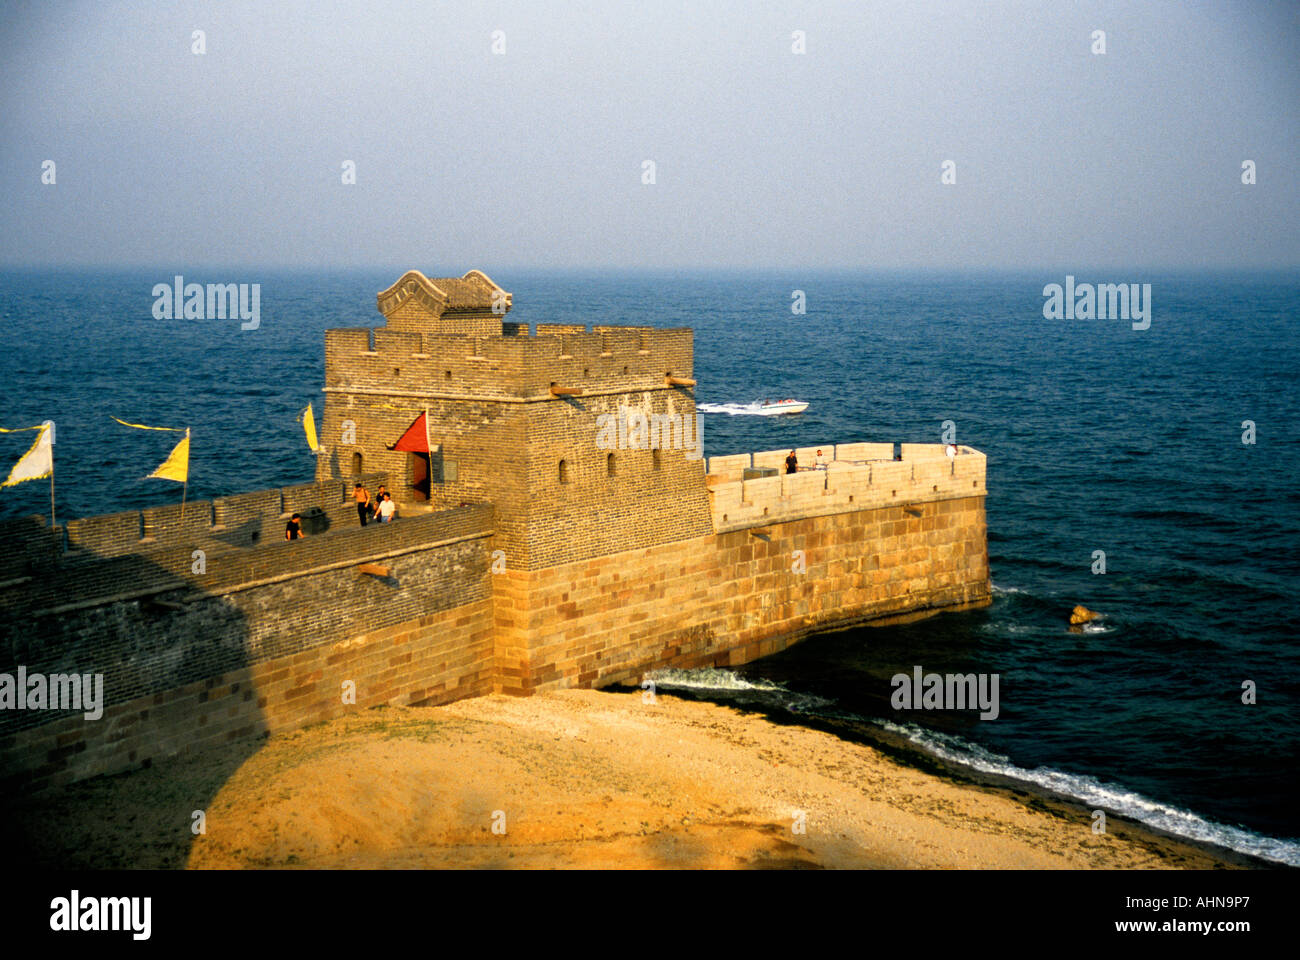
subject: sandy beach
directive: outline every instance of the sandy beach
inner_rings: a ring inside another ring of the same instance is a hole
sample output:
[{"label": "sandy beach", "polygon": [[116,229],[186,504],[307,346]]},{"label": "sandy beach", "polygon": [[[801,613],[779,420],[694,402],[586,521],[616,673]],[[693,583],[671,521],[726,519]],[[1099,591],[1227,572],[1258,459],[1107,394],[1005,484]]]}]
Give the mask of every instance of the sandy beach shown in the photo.
[{"label": "sandy beach", "polygon": [[[384,707],[248,745],[231,744],[229,758],[183,757],[141,771],[82,784],[18,806],[10,825],[28,833],[46,866],[237,868],[1002,868],[1093,869],[1203,868],[1248,865],[1247,861],[1111,820],[1106,835],[1094,835],[1086,809],[1010,789],[973,785],[905,766],[869,746],[724,707],[660,696],[650,704],[637,695],[574,689],[522,699],[494,695],[430,708]],[[189,798],[204,795],[205,834],[192,835]]]}]

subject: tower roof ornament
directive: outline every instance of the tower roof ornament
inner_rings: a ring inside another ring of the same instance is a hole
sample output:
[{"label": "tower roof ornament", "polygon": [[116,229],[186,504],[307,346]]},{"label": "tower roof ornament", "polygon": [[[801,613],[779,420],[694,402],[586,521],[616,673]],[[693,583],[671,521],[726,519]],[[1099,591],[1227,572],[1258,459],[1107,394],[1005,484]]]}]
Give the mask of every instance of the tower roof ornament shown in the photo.
[{"label": "tower roof ornament", "polygon": [[425,320],[436,322],[447,316],[449,320],[459,317],[503,317],[512,305],[512,295],[502,289],[482,271],[474,269],[457,278],[428,278],[420,270],[407,270],[395,284],[377,294],[377,309],[391,322],[400,309],[406,320],[416,315]]}]

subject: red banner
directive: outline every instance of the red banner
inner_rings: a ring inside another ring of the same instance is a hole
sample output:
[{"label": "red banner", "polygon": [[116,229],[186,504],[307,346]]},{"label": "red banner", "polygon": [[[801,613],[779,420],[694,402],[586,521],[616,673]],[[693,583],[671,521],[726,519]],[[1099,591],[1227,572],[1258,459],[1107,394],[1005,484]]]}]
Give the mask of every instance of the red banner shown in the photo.
[{"label": "red banner", "polygon": [[389,450],[411,452],[431,452],[428,439],[428,432],[426,428],[426,414],[422,413],[395,444]]}]

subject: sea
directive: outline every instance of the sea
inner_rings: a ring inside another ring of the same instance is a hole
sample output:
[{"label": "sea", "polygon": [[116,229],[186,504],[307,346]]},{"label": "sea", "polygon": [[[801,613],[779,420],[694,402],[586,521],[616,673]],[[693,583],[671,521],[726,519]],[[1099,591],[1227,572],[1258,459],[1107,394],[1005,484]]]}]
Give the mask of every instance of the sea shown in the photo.
[{"label": "sea", "polygon": [[[743,271],[611,273],[489,271],[515,298],[510,320],[693,327],[697,401],[735,409],[756,399],[796,397],[810,407],[794,416],[702,415],[707,456],[859,441],[958,442],[986,452],[992,605],[894,626],[863,627],[815,635],[779,654],[728,670],[662,671],[658,691],[742,707],[853,739],[878,737],[927,758],[1070,797],[1117,818],[1300,867],[1300,662],[1295,605],[1300,584],[1300,336],[1300,272],[1170,272],[1131,276],[1081,268],[1000,273]],[[279,272],[251,270],[7,271],[0,274],[0,318],[8,332],[0,361],[0,428],[55,421],[55,509],[58,520],[311,480],[314,463],[297,418],[309,402],[321,417],[324,329],[380,324],[374,297],[409,265],[387,269]],[[178,274],[191,283],[260,283],[260,324],[244,331],[238,319],[156,320],[153,289]],[[998,675],[1000,713],[894,709],[892,677],[915,670]],[[1124,319],[1046,319],[1044,286],[1064,283],[1067,271],[1079,283],[1150,283],[1150,325],[1141,331]],[[190,484],[143,479],[167,454],[180,435],[122,427],[112,419],[192,430]],[[42,480],[0,490],[0,519],[50,511],[49,485]],[[21,457],[33,433],[0,433],[2,469]],[[1077,603],[1103,615],[1080,631],[1067,624]]]}]

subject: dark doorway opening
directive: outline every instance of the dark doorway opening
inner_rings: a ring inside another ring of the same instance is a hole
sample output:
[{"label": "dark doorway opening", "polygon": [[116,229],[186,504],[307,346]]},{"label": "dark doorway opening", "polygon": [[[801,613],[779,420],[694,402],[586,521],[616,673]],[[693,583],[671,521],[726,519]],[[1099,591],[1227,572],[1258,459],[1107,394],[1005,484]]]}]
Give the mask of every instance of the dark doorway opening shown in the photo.
[{"label": "dark doorway opening", "polygon": [[413,498],[418,501],[428,501],[430,494],[430,483],[431,471],[430,454],[422,452],[413,452],[409,454],[410,462],[411,487]]}]

